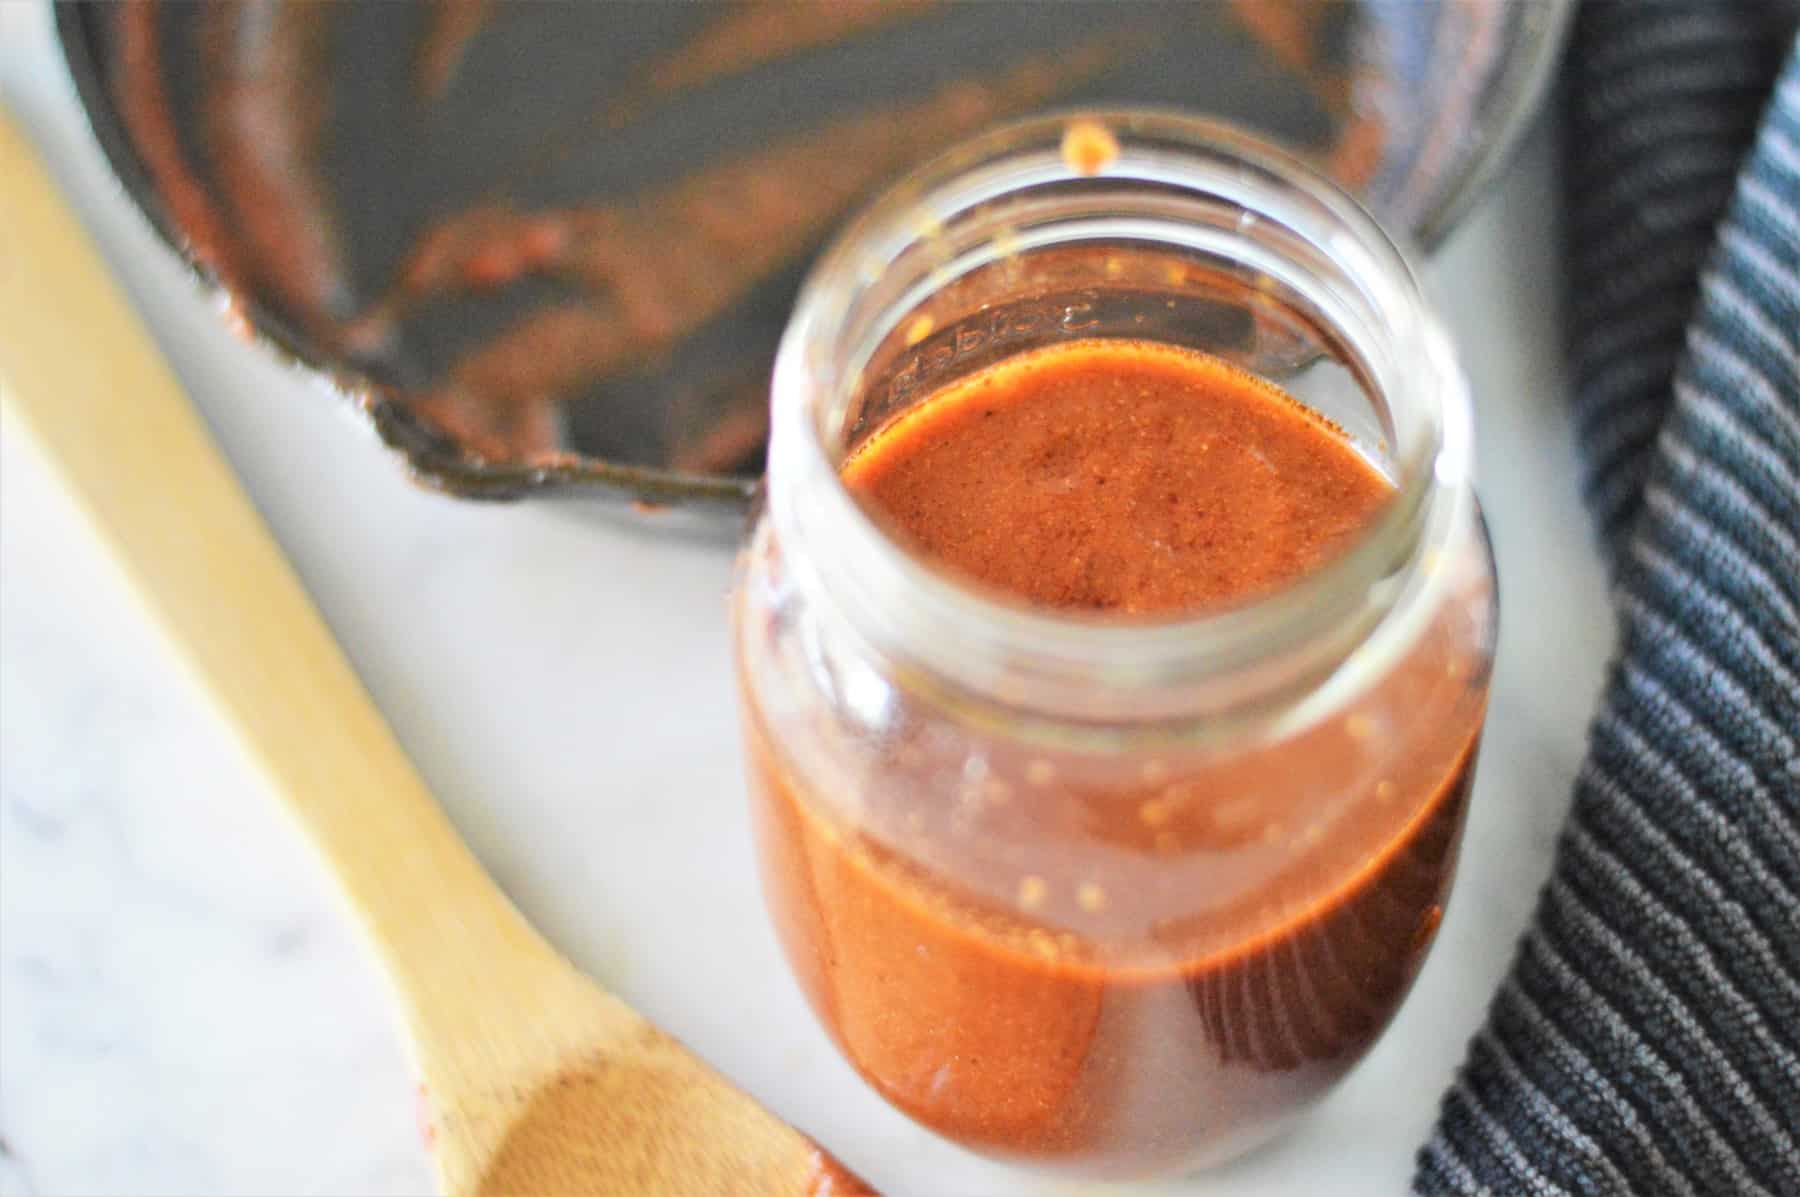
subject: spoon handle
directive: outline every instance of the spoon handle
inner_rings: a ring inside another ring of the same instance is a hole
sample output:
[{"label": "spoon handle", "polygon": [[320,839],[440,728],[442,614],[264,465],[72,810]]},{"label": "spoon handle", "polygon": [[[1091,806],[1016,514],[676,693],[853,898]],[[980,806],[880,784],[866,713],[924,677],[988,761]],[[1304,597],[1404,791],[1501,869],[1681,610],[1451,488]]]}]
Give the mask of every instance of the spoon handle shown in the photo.
[{"label": "spoon handle", "polygon": [[507,956],[549,950],[497,891],[412,768],[148,333],[15,123],[0,113],[0,409],[53,466],[192,675],[332,868],[394,978],[411,1017],[434,1021],[471,1000],[506,1000],[491,990],[518,969],[484,971],[479,986],[469,981],[488,948]]},{"label": "spoon handle", "polygon": [[441,1126],[434,1154],[445,1190],[460,1197],[516,1190],[515,1177],[555,1177],[554,1192],[869,1192],[815,1147],[561,960],[500,893],[428,794],[151,339],[16,126],[0,107],[0,412],[56,469],[191,673],[336,874],[395,983]]}]

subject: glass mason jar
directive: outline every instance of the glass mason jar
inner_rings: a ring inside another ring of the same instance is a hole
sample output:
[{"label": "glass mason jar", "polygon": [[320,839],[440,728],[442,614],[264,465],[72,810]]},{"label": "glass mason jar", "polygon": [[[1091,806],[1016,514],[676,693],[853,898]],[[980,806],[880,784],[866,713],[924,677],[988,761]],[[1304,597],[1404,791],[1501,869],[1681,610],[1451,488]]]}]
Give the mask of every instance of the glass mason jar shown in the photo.
[{"label": "glass mason jar", "polygon": [[[1497,615],[1492,561],[1473,494],[1467,384],[1405,255],[1357,205],[1302,162],[1228,127],[1173,114],[1103,112],[1013,124],[951,152],[903,182],[850,225],[806,282],[775,363],[766,501],[738,565],[734,641],[766,902],[802,990],[848,1060],[887,1099],[921,1123],[980,1151],[1105,1175],[1138,1176],[1214,1163],[1262,1141],[1318,1097],[1363,1054],[1394,1014],[1432,941],[1453,872],[1485,703]],[[1348,549],[1281,590],[1214,613],[1112,621],[1017,605],[915,558],[841,484],[838,463],[890,418],[962,376],[1016,353],[1085,338],[1133,338],[1203,350],[1268,380],[1327,417],[1394,486],[1392,497]]]}]

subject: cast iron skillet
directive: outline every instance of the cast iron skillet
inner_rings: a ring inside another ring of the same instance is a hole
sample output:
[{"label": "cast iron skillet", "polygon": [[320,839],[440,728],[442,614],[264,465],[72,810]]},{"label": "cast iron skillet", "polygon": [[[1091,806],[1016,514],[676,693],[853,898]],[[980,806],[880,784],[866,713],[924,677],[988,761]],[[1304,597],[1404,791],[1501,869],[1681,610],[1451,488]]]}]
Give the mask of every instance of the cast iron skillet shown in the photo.
[{"label": "cast iron skillet", "polygon": [[[334,380],[423,484],[474,499],[567,489],[653,504],[744,505],[761,469],[764,387],[776,340],[812,252],[858,200],[915,162],[995,119],[1072,104],[1156,104],[1228,117],[1311,153],[1388,221],[1428,246],[1444,234],[1508,149],[1544,86],[1567,20],[1564,0],[1420,4],[1405,0],[1259,0],[1179,5],[1126,3],[748,6],[697,4],[490,5],[480,0],[401,5],[316,5],[295,0],[228,0],[199,7],[138,0],[126,5],[58,4],[57,33],[98,141],[130,194],[206,285],[225,290],[242,329]],[[434,227],[440,253],[419,248]]]}]

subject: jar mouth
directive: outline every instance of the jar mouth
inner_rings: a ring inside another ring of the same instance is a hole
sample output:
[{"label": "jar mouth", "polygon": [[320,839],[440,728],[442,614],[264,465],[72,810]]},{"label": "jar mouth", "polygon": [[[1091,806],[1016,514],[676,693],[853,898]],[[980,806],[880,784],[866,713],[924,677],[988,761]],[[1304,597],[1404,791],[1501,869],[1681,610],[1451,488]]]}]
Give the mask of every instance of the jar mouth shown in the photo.
[{"label": "jar mouth", "polygon": [[[1301,720],[1337,698],[1322,684],[1349,655],[1405,651],[1442,583],[1432,557],[1470,505],[1471,421],[1467,391],[1449,339],[1427,305],[1410,257],[1357,202],[1301,159],[1227,123],[1154,109],[1094,109],[1051,113],[998,127],[945,153],[897,183],[846,226],[807,277],[778,352],[773,377],[768,487],[769,514],[784,543],[819,546],[788,558],[795,579],[830,617],[889,661],[901,683],[998,718],[1143,726],[1269,707]],[[1047,610],[1009,601],[926,562],[898,541],[851,495],[837,472],[864,368],[921,295],[941,289],[1000,252],[1015,253],[1104,233],[1235,253],[1269,278],[1306,274],[1332,333],[1351,348],[1390,416],[1392,498],[1351,543],[1320,566],[1266,595],[1226,608],[1139,622]],[[1101,164],[1064,161],[1063,132],[1075,121],[1097,123],[1113,135],[1118,150]],[[1191,199],[1237,215],[1235,225],[1183,221],[1180,208]],[[1031,197],[1048,195],[1050,208],[1080,209],[1072,218],[1031,220]],[[1105,190],[1088,209],[1070,198],[1085,188]],[[1023,222],[994,214],[1008,203]]]}]

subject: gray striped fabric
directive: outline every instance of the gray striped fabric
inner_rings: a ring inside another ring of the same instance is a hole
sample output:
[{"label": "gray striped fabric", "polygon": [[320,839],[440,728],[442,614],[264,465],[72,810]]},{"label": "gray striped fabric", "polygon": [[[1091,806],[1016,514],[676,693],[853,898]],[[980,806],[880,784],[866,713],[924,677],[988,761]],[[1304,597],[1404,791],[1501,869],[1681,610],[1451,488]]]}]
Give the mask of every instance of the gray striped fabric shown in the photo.
[{"label": "gray striped fabric", "polygon": [[1588,4],[1572,43],[1569,187],[1576,406],[1589,500],[1614,564],[1622,637],[1553,870],[1529,930],[1417,1164],[1416,1194],[1643,1194],[1800,1196],[1800,44],[1778,5]]}]

